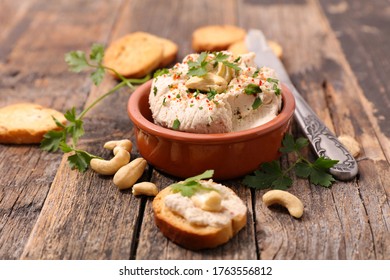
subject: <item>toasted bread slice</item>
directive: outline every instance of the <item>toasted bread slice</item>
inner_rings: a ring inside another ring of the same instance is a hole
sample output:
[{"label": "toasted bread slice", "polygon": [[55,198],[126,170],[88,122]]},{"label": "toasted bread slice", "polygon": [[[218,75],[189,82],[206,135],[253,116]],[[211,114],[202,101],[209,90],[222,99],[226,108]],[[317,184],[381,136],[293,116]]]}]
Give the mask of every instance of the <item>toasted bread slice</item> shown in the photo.
[{"label": "toasted bread slice", "polygon": [[105,65],[114,69],[120,74],[126,77],[132,77],[137,78],[142,77],[156,69],[169,65],[176,57],[178,50],[178,46],[173,41],[160,37],[144,32],[136,32],[127,35],[113,42],[107,49],[104,60]]},{"label": "toasted bread slice", "polygon": [[160,37],[157,37],[160,41],[163,47],[163,57],[161,61],[159,66],[160,68],[168,66],[168,65],[174,61],[178,52],[178,48],[177,44],[172,41],[171,40]]},{"label": "toasted bread slice", "polygon": [[236,26],[230,25],[211,25],[199,28],[194,31],[192,35],[192,47],[196,52],[207,51],[216,51],[225,50],[232,44],[238,41],[244,40],[246,34],[245,30]]},{"label": "toasted bread slice", "polygon": [[115,41],[107,48],[104,59],[104,64],[109,67],[115,69],[120,74],[126,77],[140,78],[151,72],[159,66],[163,59],[163,47],[160,40],[154,36],[143,32],[136,32],[125,36]]},{"label": "toasted bread slice", "polygon": [[41,142],[45,133],[49,131],[58,129],[53,117],[57,119],[61,123],[65,124],[66,120],[63,114],[53,109],[45,108],[40,105],[31,103],[19,103],[0,108],[0,143],[27,144],[37,143]]},{"label": "toasted bread slice", "polygon": [[220,186],[227,189],[229,196],[234,196],[237,203],[242,203],[245,210],[235,214],[230,220],[229,223],[219,226],[211,225],[201,225],[192,223],[180,214],[172,210],[166,205],[165,200],[167,196],[173,194],[172,189],[168,187],[159,192],[159,194],[153,199],[153,207],[156,225],[166,237],[185,248],[193,250],[197,250],[216,247],[227,242],[245,226],[246,222],[246,207],[233,191],[226,187],[218,184]]}]

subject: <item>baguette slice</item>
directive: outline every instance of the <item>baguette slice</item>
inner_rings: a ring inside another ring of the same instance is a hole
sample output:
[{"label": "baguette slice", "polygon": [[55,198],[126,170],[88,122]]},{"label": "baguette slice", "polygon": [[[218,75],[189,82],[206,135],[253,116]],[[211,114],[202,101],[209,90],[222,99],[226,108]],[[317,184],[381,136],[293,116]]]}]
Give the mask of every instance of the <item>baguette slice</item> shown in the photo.
[{"label": "baguette slice", "polygon": [[104,64],[109,67],[115,69],[120,74],[126,77],[140,78],[151,72],[159,66],[163,58],[163,47],[160,41],[156,37],[144,32],[135,32],[120,38],[110,44],[106,51],[104,59]]},{"label": "baguette slice", "polygon": [[[216,247],[227,242],[246,225],[246,210],[244,214],[239,214],[233,217],[230,223],[224,226],[219,227],[209,226],[199,226],[189,223],[185,218],[169,209],[164,202],[166,196],[172,194],[172,188],[168,187],[159,192],[159,194],[153,199],[153,206],[155,221],[157,226],[165,236],[175,243],[185,248],[193,250],[197,250]],[[237,196],[233,191],[229,189],[234,196]],[[229,188],[222,186],[227,189]]]},{"label": "baguette slice", "polygon": [[63,114],[53,109],[45,108],[38,104],[28,103],[19,103],[0,108],[0,143],[21,144],[32,144],[41,142],[45,133],[51,130],[58,130],[59,128],[53,119],[54,116],[60,123],[65,124],[66,120]]},{"label": "baguette slice", "polygon": [[196,52],[207,51],[218,51],[225,50],[232,44],[238,41],[244,40],[246,34],[245,30],[239,27],[232,25],[211,25],[207,26],[204,26],[197,29],[192,33],[192,47]]}]

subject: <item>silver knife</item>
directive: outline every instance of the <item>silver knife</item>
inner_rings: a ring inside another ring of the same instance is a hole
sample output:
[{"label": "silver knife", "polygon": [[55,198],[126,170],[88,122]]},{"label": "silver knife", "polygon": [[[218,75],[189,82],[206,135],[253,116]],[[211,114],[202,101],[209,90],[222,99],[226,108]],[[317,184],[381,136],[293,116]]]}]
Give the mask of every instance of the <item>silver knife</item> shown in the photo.
[{"label": "silver knife", "polygon": [[281,82],[285,84],[291,91],[295,97],[296,107],[294,115],[296,120],[310,142],[317,155],[339,161],[336,165],[329,170],[334,177],[340,180],[351,180],[358,174],[358,166],[356,160],[338,140],[335,136],[324,124],[318,117],[299,93],[292,83],[282,63],[275,55],[268,45],[264,35],[260,30],[250,29],[246,37],[246,45],[248,50],[256,54],[255,63],[259,66],[266,66],[272,68],[276,71],[277,75]]}]

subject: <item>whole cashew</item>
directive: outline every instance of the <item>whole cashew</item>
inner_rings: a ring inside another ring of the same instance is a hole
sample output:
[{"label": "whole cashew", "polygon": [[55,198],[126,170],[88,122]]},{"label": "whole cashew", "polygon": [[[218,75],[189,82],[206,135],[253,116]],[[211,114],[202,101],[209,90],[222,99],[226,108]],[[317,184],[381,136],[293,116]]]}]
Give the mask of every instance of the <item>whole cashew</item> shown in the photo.
[{"label": "whole cashew", "polygon": [[278,190],[271,190],[264,194],[262,198],[264,203],[267,207],[273,204],[278,204],[283,206],[286,207],[292,217],[299,218],[303,215],[303,209],[304,207],[302,203],[297,197],[290,193],[286,191]]},{"label": "whole cashew", "polygon": [[113,150],[114,155],[116,155],[116,154],[121,147],[130,153],[132,149],[132,143],[131,141],[127,139],[122,139],[124,140],[117,140],[109,141],[104,144],[104,148],[111,150]]},{"label": "whole cashew", "polygon": [[140,195],[155,196],[158,194],[158,190],[157,186],[153,183],[149,182],[142,182],[133,185],[132,190],[133,195]]},{"label": "whole cashew", "polygon": [[352,155],[352,156],[356,158],[358,156],[359,156],[361,150],[360,145],[354,138],[348,135],[343,134],[338,137],[339,140]]},{"label": "whole cashew", "polygon": [[222,199],[221,195],[216,191],[211,191],[201,196],[192,196],[192,200],[196,206],[206,211],[214,211],[219,212],[222,208],[222,204],[221,206]]},{"label": "whole cashew", "polygon": [[113,180],[114,184],[118,186],[119,189],[126,189],[132,187],[136,182],[142,175],[146,167],[147,163],[146,159],[141,158],[137,158],[119,169],[115,174]]},{"label": "whole cashew", "polygon": [[115,155],[111,160],[107,160],[97,159],[95,158],[91,160],[90,165],[93,170],[100,174],[105,175],[112,175],[116,172],[123,166],[127,164],[130,160],[130,154],[127,150],[123,149],[119,149]]}]

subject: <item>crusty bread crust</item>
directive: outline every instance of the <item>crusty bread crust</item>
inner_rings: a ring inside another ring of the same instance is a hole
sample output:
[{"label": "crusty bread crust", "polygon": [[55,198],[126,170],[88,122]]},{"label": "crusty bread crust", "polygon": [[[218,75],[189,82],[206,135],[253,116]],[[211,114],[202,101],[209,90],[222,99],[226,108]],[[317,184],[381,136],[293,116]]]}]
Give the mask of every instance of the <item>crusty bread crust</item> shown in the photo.
[{"label": "crusty bread crust", "polygon": [[170,64],[176,57],[178,50],[178,46],[173,41],[163,38],[144,32],[134,32],[118,39],[110,44],[106,51],[104,59],[105,65],[114,69],[120,74],[126,77],[140,78],[160,67],[164,67]]},{"label": "crusty bread crust", "polygon": [[157,37],[161,43],[163,47],[163,56],[159,66],[160,68],[168,66],[171,63],[175,60],[178,50],[178,48],[177,44],[170,40],[164,38],[158,37]]},{"label": "crusty bread crust", "polygon": [[64,124],[67,122],[63,114],[53,109],[45,108],[40,105],[31,103],[19,103],[0,108],[0,143],[25,144],[40,143],[45,133],[49,131],[59,129],[51,117],[55,117],[59,121]]},{"label": "crusty bread crust", "polygon": [[196,52],[207,51],[218,51],[225,50],[232,44],[236,42],[244,39],[246,34],[245,30],[236,26],[230,25],[212,25],[208,26],[201,27],[195,30],[192,35],[192,47]]},{"label": "crusty bread crust", "polygon": [[201,226],[192,225],[182,217],[176,214],[166,207],[165,206],[164,200],[166,196],[172,193],[170,186],[161,191],[153,200],[153,206],[155,222],[158,227],[165,236],[174,242],[188,249],[197,250],[216,247],[227,242],[240,230],[246,225],[246,215],[235,217],[232,221],[232,223],[223,227]]},{"label": "crusty bread crust", "polygon": [[151,72],[159,66],[163,56],[163,47],[160,41],[155,37],[143,32],[136,32],[125,36],[115,41],[107,48],[104,59],[104,64],[109,67],[115,69],[120,74],[126,77],[140,78]]}]

